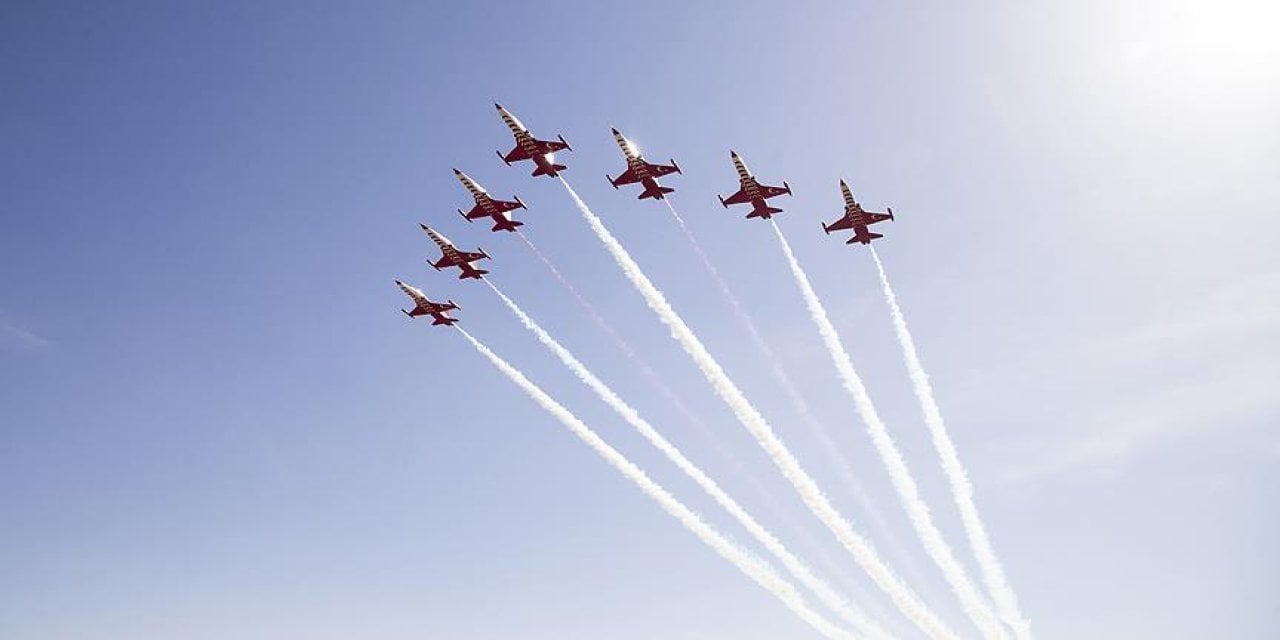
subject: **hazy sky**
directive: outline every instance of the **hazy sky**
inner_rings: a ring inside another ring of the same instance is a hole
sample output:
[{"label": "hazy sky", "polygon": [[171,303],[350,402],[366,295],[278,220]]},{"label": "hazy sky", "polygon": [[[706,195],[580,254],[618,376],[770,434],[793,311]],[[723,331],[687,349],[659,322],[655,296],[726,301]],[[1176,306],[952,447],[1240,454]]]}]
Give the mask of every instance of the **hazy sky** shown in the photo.
[{"label": "hazy sky", "polygon": [[[737,149],[762,181],[793,186],[779,217],[942,525],[966,564],[973,566],[907,380],[868,254],[819,231],[839,213],[841,176],[868,208],[894,207],[879,244],[1013,586],[1040,639],[1273,638],[1280,630],[1280,518],[1280,252],[1280,54],[1274,2],[1236,2],[830,3],[9,2],[0,13],[0,637],[12,640],[446,638],[747,640],[816,637],[813,631],[676,524],[448,331],[405,319],[395,277],[462,304],[463,323],[734,539],[750,539],[546,353],[482,285],[427,268],[438,254],[416,227],[422,221],[493,255],[492,278],[835,584],[856,594],[896,632],[913,632],[796,498],[623,278],[554,181],[497,161],[512,140],[491,106],[500,100],[542,137],[565,134],[567,174],[841,507],[930,604],[968,638],[976,633],[917,542],[815,331],[767,226],[715,201],[737,188],[727,151]],[[791,408],[663,207],[605,183],[624,167],[608,127],[618,126],[654,161],[678,160],[674,200],[846,454],[888,523],[877,530]],[[463,169],[498,197],[520,194],[527,233],[693,405],[748,476],[654,392],[516,238],[464,222],[454,211],[471,203],[449,169]]]}]

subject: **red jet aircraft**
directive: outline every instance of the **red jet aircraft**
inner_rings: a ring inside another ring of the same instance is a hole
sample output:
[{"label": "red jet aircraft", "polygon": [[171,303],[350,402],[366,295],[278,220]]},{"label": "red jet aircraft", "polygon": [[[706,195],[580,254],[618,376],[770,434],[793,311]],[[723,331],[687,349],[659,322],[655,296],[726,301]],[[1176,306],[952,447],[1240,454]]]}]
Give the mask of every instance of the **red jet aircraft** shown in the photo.
[{"label": "red jet aircraft", "polygon": [[718,196],[722,204],[726,208],[732,204],[752,203],[754,209],[745,217],[749,219],[755,217],[770,219],[773,214],[780,213],[782,209],[767,206],[766,200],[785,194],[790,196],[791,190],[785,180],[782,187],[761,185],[748,170],[745,164],[735,151],[731,151],[731,158],[739,175],[740,187],[738,191],[727,198]]},{"label": "red jet aircraft", "polygon": [[415,307],[411,310],[403,310],[401,311],[411,318],[430,314],[433,318],[433,325],[445,325],[450,326],[459,321],[447,315],[447,311],[461,309],[451,300],[444,303],[431,302],[421,290],[396,280],[395,284],[414,301]]},{"label": "red jet aircraft", "polygon": [[531,176],[547,175],[553,177],[558,177],[558,172],[568,167],[554,163],[554,153],[561,150],[572,150],[562,136],[558,136],[558,141],[544,141],[534,138],[527,128],[513,115],[500,105],[494,103],[501,117],[515,136],[515,147],[505,155],[497,151],[500,158],[509,166],[514,162],[531,160],[537,165]]},{"label": "red jet aircraft", "polygon": [[472,263],[482,259],[490,259],[489,255],[479,248],[476,252],[466,252],[460,251],[444,236],[424,224],[419,225],[442,251],[442,258],[430,264],[437,270],[452,267],[458,267],[461,272],[458,279],[479,279],[489,271],[475,268]]},{"label": "red jet aircraft", "polygon": [[860,243],[868,246],[872,240],[883,237],[882,234],[869,232],[868,226],[885,220],[894,220],[892,208],[887,209],[887,213],[866,212],[854,199],[848,186],[844,180],[839,180],[845,203],[845,209],[843,217],[830,224],[823,224],[824,231],[829,234],[833,231],[851,229],[856,233],[846,244]]},{"label": "red jet aircraft", "polygon": [[672,193],[674,189],[660,186],[655,179],[673,173],[681,173],[680,169],[673,159],[670,165],[653,164],[645,161],[631,142],[627,139],[615,128],[612,132],[627,161],[627,169],[615,179],[605,175],[615,189],[622,185],[631,184],[639,182],[644,186],[644,191],[639,195],[639,199],[651,198],[658,199],[664,199],[666,193]]},{"label": "red jet aircraft", "polygon": [[518,196],[513,196],[514,201],[507,201],[497,200],[488,195],[487,191],[468,176],[455,168],[454,173],[471,194],[475,201],[475,205],[470,211],[465,213],[458,209],[459,214],[469,221],[489,217],[493,219],[494,225],[491,230],[495,232],[502,231],[515,232],[524,222],[514,220],[506,213],[518,208],[528,209]]}]

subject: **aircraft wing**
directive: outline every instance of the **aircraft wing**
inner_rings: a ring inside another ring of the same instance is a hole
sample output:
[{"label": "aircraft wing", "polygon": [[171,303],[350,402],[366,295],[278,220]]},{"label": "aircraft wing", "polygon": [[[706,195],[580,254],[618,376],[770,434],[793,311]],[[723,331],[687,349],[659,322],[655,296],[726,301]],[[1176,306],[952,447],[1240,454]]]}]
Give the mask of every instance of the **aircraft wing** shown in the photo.
[{"label": "aircraft wing", "polygon": [[[892,219],[892,215],[888,213],[884,213],[868,212],[859,208],[856,212],[847,212],[842,221],[847,221],[847,224],[854,227],[859,226],[865,226]],[[842,228],[850,228],[849,226],[841,227]]]},{"label": "aircraft wing", "polygon": [[416,307],[407,313],[412,317],[415,317],[429,314],[435,316],[437,316],[458,308],[456,305],[449,302],[433,302],[424,298],[423,300],[417,301]]},{"label": "aircraft wing", "polygon": [[645,162],[644,164],[653,177],[659,177],[678,172],[679,168],[673,164],[669,165],[656,164]]},{"label": "aircraft wing", "polygon": [[560,140],[548,141],[534,139],[534,143],[541,154],[548,154],[569,148],[568,144]]},{"label": "aircraft wing", "polygon": [[488,217],[488,212],[484,208],[479,205],[475,205],[471,210],[463,214],[466,219],[473,220]]},{"label": "aircraft wing", "polygon": [[824,229],[828,232],[840,230],[853,229],[855,226],[855,220],[851,217],[845,216],[828,225],[824,225]]},{"label": "aircraft wing", "polygon": [[470,263],[489,257],[482,252],[458,252],[458,258],[463,262]]},{"label": "aircraft wing", "polygon": [[637,174],[632,168],[628,167],[625,171],[615,178],[610,179],[615,187],[618,186],[636,183],[640,180]]},{"label": "aircraft wing", "polygon": [[431,314],[440,314],[457,308],[456,305],[447,302],[443,303],[425,301],[420,303],[414,311],[420,314],[430,313]]},{"label": "aircraft wing", "polygon": [[503,213],[511,211],[518,208],[522,208],[522,206],[519,202],[498,200],[495,199],[491,201],[492,205],[498,212]]},{"label": "aircraft wing", "polygon": [[740,189],[729,197],[722,199],[723,204],[726,205],[741,204],[750,202],[751,198],[746,194],[745,190]]},{"label": "aircraft wing", "polygon": [[504,162],[509,163],[521,161],[530,159],[530,156],[518,142],[513,149],[505,155],[503,157]]},{"label": "aircraft wing", "polygon": [[762,197],[767,199],[790,193],[789,189],[782,187],[759,185],[758,188]]}]

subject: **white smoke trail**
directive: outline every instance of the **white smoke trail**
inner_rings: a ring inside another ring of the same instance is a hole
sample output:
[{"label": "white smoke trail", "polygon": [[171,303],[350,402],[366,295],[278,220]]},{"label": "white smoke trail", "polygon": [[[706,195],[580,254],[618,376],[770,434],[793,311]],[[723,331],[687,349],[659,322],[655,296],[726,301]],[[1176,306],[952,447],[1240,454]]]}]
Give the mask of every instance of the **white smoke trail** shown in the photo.
[{"label": "white smoke trail", "polygon": [[594,374],[566,348],[557,341],[494,284],[486,279],[486,283],[529,331],[600,398],[721,506],[762,545],[779,560],[793,577],[816,594],[821,601],[852,624],[861,632],[871,637],[883,640],[889,637],[882,628],[818,577],[778,539],[750,515],[743,507],[660,433],[631,406]]},{"label": "white smoke trail", "polygon": [[683,401],[663,379],[615,329],[563,274],[549,257],[521,232],[516,231],[530,250],[544,265],[569,293],[592,320],[610,339],[613,343],[659,393],[676,408],[681,415],[711,442],[718,452],[739,470],[745,473],[745,468],[741,461],[731,452],[727,450],[714,433]]},{"label": "white smoke trail", "polygon": [[561,177],[562,183],[586,221],[614,258],[627,277],[699,368],[718,394],[753,436],[792,485],[808,507],[834,534],[871,578],[890,598],[903,614],[933,638],[956,639],[956,635],[883,563],[867,541],[842,517],[764,419],[699,340],[617,240],[568,183]]},{"label": "white smoke trail", "polygon": [[[753,319],[716,268],[668,197],[664,202],[725,299],[730,305],[736,317],[747,333],[753,344],[769,364],[773,378],[787,397],[793,408],[807,423],[824,448],[861,500],[867,498],[861,484],[852,473],[851,466],[827,433],[816,421],[807,403],[790,379],[773,350],[764,339]],[[865,506],[875,509],[868,499]]]},{"label": "white smoke trail", "polygon": [[[811,548],[817,550],[823,563],[835,573],[840,573],[838,566],[813,537],[810,530],[799,523],[779,503],[776,496],[761,481],[703,420],[696,415],[623,336],[619,334],[590,301],[574,286],[549,257],[542,252],[523,232],[516,231],[519,236],[534,255],[553,275],[601,330],[611,339],[615,346],[681,415],[746,482],[774,517],[781,522]],[[825,441],[835,452],[835,445],[829,438]],[[858,494],[860,499],[867,500],[863,492]],[[846,464],[845,472],[851,473]]]},{"label": "white smoke trail", "polygon": [[660,505],[667,512],[718,554],[776,597],[801,619],[825,636],[834,640],[851,640],[855,637],[831,622],[810,607],[796,588],[780,576],[772,567],[731,542],[651,478],[646,473],[611,446],[579,419],[516,369],[463,329],[454,325],[472,346],[546,411],[554,416],[580,439]]},{"label": "white smoke trail", "polygon": [[888,472],[903,505],[927,553],[939,567],[969,616],[988,638],[1007,639],[1006,632],[976,588],[933,522],[928,506],[923,500],[904,460],[876,411],[871,399],[821,302],[778,225],[770,221],[798,286],[839,373],[843,385],[853,398],[858,412],[865,423],[872,441]]},{"label": "white smoke trail", "polygon": [[838,472],[880,538],[903,565],[905,573],[918,587],[923,584],[921,572],[912,560],[913,556],[905,550],[890,528],[882,511],[870,498],[864,486],[853,471],[853,467],[839,445],[832,439],[828,430],[811,411],[808,404],[757,327],[753,319],[716,268],[668,196],[664,202],[707,271],[729,304],[757,350],[768,364],[775,382],[787,397],[792,407],[818,442],[833,467]]},{"label": "white smoke trail", "polygon": [[938,454],[971,547],[978,562],[984,581],[1002,619],[1013,628],[1019,640],[1030,640],[1031,634],[1029,622],[1021,614],[1015,593],[1009,584],[978,512],[974,497],[974,490],[954,444],[947,431],[928,376],[923,367],[907,324],[888,279],[886,271],[875,249],[871,247],[871,255],[877,268],[884,297],[890,308],[893,323],[910,377],[934,446]]}]

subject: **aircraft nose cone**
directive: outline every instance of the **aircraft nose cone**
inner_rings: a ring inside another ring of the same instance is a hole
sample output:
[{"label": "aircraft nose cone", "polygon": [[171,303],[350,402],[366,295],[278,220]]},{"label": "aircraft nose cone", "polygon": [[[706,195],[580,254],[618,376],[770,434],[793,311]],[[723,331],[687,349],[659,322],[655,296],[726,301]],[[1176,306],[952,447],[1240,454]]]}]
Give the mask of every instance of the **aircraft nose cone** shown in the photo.
[{"label": "aircraft nose cone", "polygon": [[453,168],[453,173],[454,171],[455,175],[460,176],[462,175],[462,172],[459,170],[455,168]]},{"label": "aircraft nose cone", "polygon": [[619,131],[615,128],[611,128],[612,133],[615,135],[621,135]]},{"label": "aircraft nose cone", "polygon": [[495,102],[496,103],[494,103],[497,110],[503,110],[503,107],[499,104]]},{"label": "aircraft nose cone", "polygon": [[422,223],[420,223],[420,227],[425,231],[431,231],[431,229],[426,225]]}]

